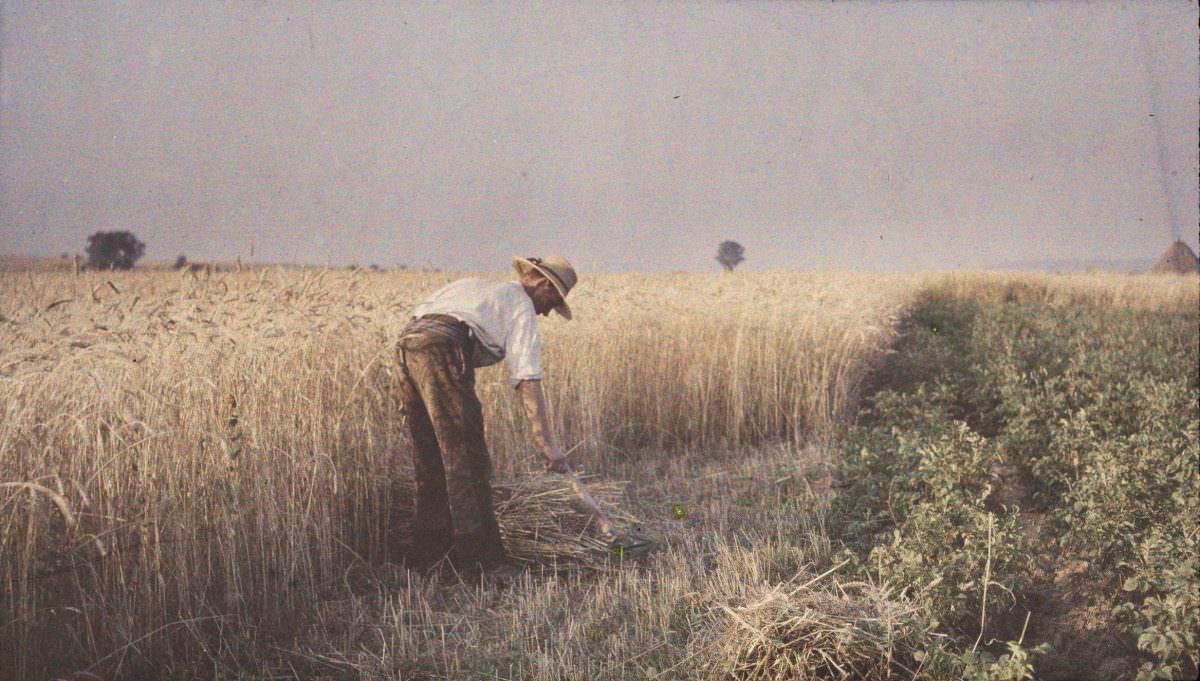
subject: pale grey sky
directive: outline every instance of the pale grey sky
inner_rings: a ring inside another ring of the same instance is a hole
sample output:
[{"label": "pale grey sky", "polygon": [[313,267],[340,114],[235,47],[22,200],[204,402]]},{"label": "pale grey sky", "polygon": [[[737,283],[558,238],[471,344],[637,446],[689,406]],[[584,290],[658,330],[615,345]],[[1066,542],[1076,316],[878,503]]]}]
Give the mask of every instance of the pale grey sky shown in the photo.
[{"label": "pale grey sky", "polygon": [[1009,261],[1059,259],[1153,259],[1171,243],[1173,229],[1197,249],[1197,132],[1200,79],[1195,2],[771,3],[513,3],[41,1],[0,0],[0,253],[78,253],[93,230],[130,229],[148,244],[147,258],[209,260],[259,260],[503,269],[512,254],[563,253],[584,270],[713,270],[717,242],[732,238],[746,246],[746,268],[847,269],[979,268]]}]

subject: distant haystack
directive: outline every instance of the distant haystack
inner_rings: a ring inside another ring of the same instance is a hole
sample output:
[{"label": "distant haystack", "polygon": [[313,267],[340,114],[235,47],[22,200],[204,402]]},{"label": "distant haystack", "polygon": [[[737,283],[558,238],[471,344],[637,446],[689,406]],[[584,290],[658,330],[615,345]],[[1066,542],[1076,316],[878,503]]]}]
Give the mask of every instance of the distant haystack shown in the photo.
[{"label": "distant haystack", "polygon": [[1180,240],[1178,240],[1168,248],[1151,269],[1155,273],[1164,273],[1187,274],[1200,273],[1200,260],[1187,244]]}]

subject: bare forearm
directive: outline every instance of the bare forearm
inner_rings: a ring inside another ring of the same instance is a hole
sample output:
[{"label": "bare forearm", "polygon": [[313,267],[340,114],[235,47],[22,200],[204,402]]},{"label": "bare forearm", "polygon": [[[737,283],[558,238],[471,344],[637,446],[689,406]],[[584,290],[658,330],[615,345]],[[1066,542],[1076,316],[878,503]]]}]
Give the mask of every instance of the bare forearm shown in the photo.
[{"label": "bare forearm", "polygon": [[549,457],[553,457],[558,450],[549,421],[548,411],[541,381],[537,380],[526,380],[520,382],[517,387],[523,403],[526,415],[530,422],[535,442],[538,448]]}]

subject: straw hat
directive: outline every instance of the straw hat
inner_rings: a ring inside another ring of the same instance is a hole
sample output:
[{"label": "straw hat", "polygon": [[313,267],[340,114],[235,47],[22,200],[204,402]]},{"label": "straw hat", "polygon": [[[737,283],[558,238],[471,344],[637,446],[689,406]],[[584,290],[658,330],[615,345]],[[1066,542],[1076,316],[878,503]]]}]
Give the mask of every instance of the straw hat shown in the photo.
[{"label": "straw hat", "polygon": [[557,255],[551,255],[544,259],[533,257],[526,258],[514,257],[512,261],[513,267],[517,274],[523,276],[533,269],[542,274],[552,283],[563,300],[563,304],[554,309],[558,313],[568,320],[572,318],[571,310],[565,301],[568,293],[577,283],[577,277],[574,267],[564,258]]}]

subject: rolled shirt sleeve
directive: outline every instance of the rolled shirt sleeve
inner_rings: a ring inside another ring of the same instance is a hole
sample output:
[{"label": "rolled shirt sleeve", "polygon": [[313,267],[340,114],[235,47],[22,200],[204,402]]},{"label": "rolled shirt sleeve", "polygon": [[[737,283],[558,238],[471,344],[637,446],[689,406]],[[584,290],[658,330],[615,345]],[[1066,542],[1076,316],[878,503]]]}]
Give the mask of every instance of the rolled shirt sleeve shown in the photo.
[{"label": "rolled shirt sleeve", "polygon": [[541,362],[541,346],[534,307],[531,303],[526,305],[518,305],[514,313],[513,326],[506,340],[505,349],[505,359],[510,375],[510,384],[514,387],[523,380],[540,380],[544,377]]}]

